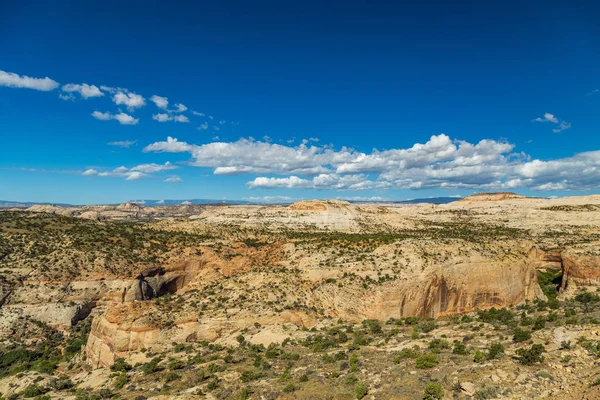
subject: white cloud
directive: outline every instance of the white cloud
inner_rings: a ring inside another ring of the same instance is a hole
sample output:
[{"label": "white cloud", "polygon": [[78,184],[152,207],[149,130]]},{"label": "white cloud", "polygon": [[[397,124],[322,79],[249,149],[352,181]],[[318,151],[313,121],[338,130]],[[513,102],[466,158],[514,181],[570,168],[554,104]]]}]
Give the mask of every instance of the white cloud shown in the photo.
[{"label": "white cloud", "polygon": [[559,120],[554,114],[546,113],[545,113],[543,118],[537,118],[532,121],[535,122],[551,122],[554,124],[559,124],[558,127],[552,129],[552,132],[557,133],[559,133],[568,129],[571,128],[571,123],[564,120],[560,121]]},{"label": "white cloud", "polygon": [[108,142],[107,144],[111,146],[115,146],[124,148],[128,148],[137,143],[137,141],[114,141],[112,142]]},{"label": "white cloud", "polygon": [[183,182],[183,181],[180,177],[174,176],[175,177],[170,177],[164,180],[164,182],[174,183]]},{"label": "white cloud", "polygon": [[552,129],[553,133],[559,133],[570,128],[571,128],[571,123],[568,122],[563,120],[561,121],[553,114],[549,113],[545,113],[543,117],[539,117],[533,120],[533,122],[550,122],[554,124],[559,124],[559,126],[555,128]]},{"label": "white cloud", "polygon": [[169,162],[168,161],[164,164],[157,164],[153,163],[149,164],[141,164],[130,169],[133,171],[140,171],[146,173],[152,173],[176,169],[180,167],[175,166]]},{"label": "white cloud", "polygon": [[129,172],[127,175],[126,180],[139,180],[144,178],[147,175],[141,172],[133,171],[135,172]]},{"label": "white cloud", "polygon": [[[70,94],[73,93],[78,93],[82,98],[87,99],[93,97],[100,97],[105,95],[97,86],[93,85],[89,85],[85,83],[81,84],[77,84],[69,83],[70,84],[63,85],[61,89],[62,91]],[[69,95],[65,96],[69,98]]]},{"label": "white cloud", "polygon": [[199,130],[206,130],[208,129],[208,125],[207,123],[203,123],[196,129]]},{"label": "white cloud", "polygon": [[153,115],[153,119],[159,122],[163,122],[172,121],[178,122],[185,123],[189,122],[189,118],[184,115],[180,115],[172,116],[168,114],[164,113],[158,113],[160,114],[155,114]]},{"label": "white cloud", "polygon": [[133,111],[137,108],[143,107],[146,104],[143,96],[130,92],[118,91],[113,97],[113,102],[118,105],[125,105],[129,111]]},{"label": "white cloud", "polygon": [[121,124],[128,125],[135,125],[139,123],[139,119],[134,118],[131,116],[122,112],[111,117],[116,120]]},{"label": "white cloud", "polygon": [[202,117],[206,116],[206,114],[201,112],[193,111],[190,112],[193,114],[193,115]]},{"label": "white cloud", "polygon": [[566,121],[561,121],[558,127],[553,129],[554,134],[555,133],[559,133],[570,128],[571,128],[571,123],[570,123]]},{"label": "white cloud", "polygon": [[108,120],[112,119],[112,115],[109,113],[108,112],[104,113],[98,111],[94,111],[91,115],[95,118],[101,120]]},{"label": "white cloud", "polygon": [[47,77],[43,78],[34,78],[23,75],[23,77],[15,73],[12,73],[0,70],[0,86],[4,86],[14,88],[25,88],[43,91],[51,91],[55,89],[60,85],[55,81]]},{"label": "white cloud", "polygon": [[94,111],[91,115],[95,118],[101,120],[117,120],[120,124],[127,125],[135,125],[139,123],[139,119],[137,119],[127,114],[123,113],[115,114],[111,114],[108,112],[103,113],[98,111]]},{"label": "white cloud", "polygon": [[545,113],[543,117],[539,117],[534,119],[534,122],[550,122],[555,123],[555,124],[559,122],[558,120],[553,114],[549,113]]},{"label": "white cloud", "polygon": [[160,113],[158,114],[154,114],[152,118],[157,121],[160,122],[165,122],[171,120],[171,118],[168,114],[164,113]]},{"label": "white cloud", "polygon": [[193,150],[194,146],[188,144],[184,142],[179,142],[176,138],[168,137],[166,142],[157,142],[149,145],[144,148],[143,152],[168,152],[172,153],[183,152],[188,152]]},{"label": "white cloud", "polygon": [[87,176],[93,176],[98,174],[98,172],[94,169],[86,169],[82,174],[82,175]]},{"label": "white cloud", "polygon": [[175,104],[176,110],[175,108],[174,112],[179,112],[177,113],[183,112],[189,109],[184,105],[180,103],[177,104]]},{"label": "white cloud", "polygon": [[111,170],[103,171],[99,171],[96,169],[88,169],[81,173],[81,175],[86,176],[111,177],[124,178],[127,180],[138,180],[149,177],[153,174],[156,173],[169,170],[177,169],[179,167],[172,165],[169,161],[164,164],[142,164],[129,168],[122,166]]},{"label": "white cloud", "polygon": [[433,135],[426,143],[417,143],[406,149],[375,150],[365,153],[343,147],[337,151],[329,146],[318,146],[305,143],[295,146],[289,146],[251,139],[241,139],[235,142],[214,142],[201,145],[189,144],[170,137],[164,142],[156,142],[144,148],[144,152],[185,152],[191,155],[190,165],[209,168],[217,175],[256,174],[247,184],[249,188],[319,189],[342,190],[431,189],[511,190],[518,188],[530,188],[534,190],[558,190],[559,186],[567,190],[588,190],[600,187],[600,151],[576,154],[572,157],[550,160],[531,159],[527,154],[514,152],[515,145],[507,142],[485,139],[475,143],[452,139],[445,134]]},{"label": "white cloud", "polygon": [[183,115],[176,115],[178,116],[174,116],[173,119],[176,122],[185,123],[189,122],[189,120],[187,116]]},{"label": "white cloud", "polygon": [[587,93],[588,96],[594,95],[598,93],[600,93],[600,89],[595,89]]},{"label": "white cloud", "polygon": [[167,110],[168,105],[168,98],[155,95],[153,95],[150,99],[158,108]]}]

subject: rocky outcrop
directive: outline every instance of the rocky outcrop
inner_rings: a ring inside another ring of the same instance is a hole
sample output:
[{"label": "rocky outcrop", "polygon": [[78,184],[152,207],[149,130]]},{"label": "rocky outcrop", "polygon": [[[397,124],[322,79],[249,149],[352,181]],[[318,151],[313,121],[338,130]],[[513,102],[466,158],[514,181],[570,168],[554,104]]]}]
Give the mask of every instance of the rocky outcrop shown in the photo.
[{"label": "rocky outcrop", "polygon": [[180,273],[166,273],[163,267],[152,267],[141,271],[136,280],[125,292],[122,300],[128,302],[136,300],[149,300],[169,293],[173,294],[179,289],[183,287],[185,280],[185,275]]},{"label": "rocky outcrop", "polygon": [[[26,316],[45,323],[58,329],[67,330],[77,323],[77,322],[86,318],[95,306],[94,302],[85,301],[87,302],[76,303],[72,302],[68,303],[58,303],[31,305],[13,305],[5,306],[0,309],[0,321],[8,320],[12,320],[12,316]],[[0,331],[9,332],[5,328],[0,327]]]},{"label": "rocky outcrop", "polygon": [[217,317],[200,319],[194,315],[179,315],[179,319],[167,326],[160,326],[153,317],[158,312],[151,302],[134,302],[130,303],[115,304],[102,315],[94,319],[85,349],[88,362],[94,368],[111,365],[116,359],[121,357],[125,358],[132,353],[138,352],[144,348],[151,348],[157,351],[174,343],[181,343],[205,340],[212,341],[223,340],[230,343],[236,343],[235,338],[241,330],[252,326],[257,322],[263,325],[280,325],[286,323],[291,323],[301,327],[312,327],[317,322],[315,318],[299,311],[285,311],[279,315],[273,316],[239,315],[235,318]]},{"label": "rocky outcrop", "polygon": [[464,202],[467,201],[494,201],[514,199],[523,199],[527,197],[522,195],[511,192],[498,192],[496,193],[479,193],[468,196],[458,201]]},{"label": "rocky outcrop", "polygon": [[363,290],[355,291],[328,285],[316,291],[312,298],[315,304],[325,309],[327,313],[333,317],[357,321],[369,318],[383,320],[408,316],[432,317],[432,318],[494,307],[505,307],[521,303],[526,300],[546,299],[538,284],[535,260],[530,256],[507,255],[501,259],[486,259],[468,258],[463,261],[443,264],[426,268],[421,274],[382,285],[382,287],[367,291]]},{"label": "rocky outcrop", "polygon": [[596,286],[600,285],[600,254],[591,251],[570,249],[561,253],[563,269],[563,276],[561,290],[571,285],[582,286]]},{"label": "rocky outcrop", "polygon": [[321,201],[314,200],[310,201],[300,201],[292,204],[287,208],[291,210],[304,211],[327,211],[328,208],[325,202]]}]

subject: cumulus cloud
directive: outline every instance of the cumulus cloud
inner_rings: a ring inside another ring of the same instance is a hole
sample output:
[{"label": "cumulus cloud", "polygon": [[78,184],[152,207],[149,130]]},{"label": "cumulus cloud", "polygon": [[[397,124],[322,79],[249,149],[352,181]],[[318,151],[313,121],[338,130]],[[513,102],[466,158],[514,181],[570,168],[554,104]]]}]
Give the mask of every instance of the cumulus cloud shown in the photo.
[{"label": "cumulus cloud", "polygon": [[130,169],[133,171],[140,171],[146,173],[152,173],[175,169],[180,168],[176,166],[167,161],[165,164],[157,164],[153,163],[149,164],[141,164]]},{"label": "cumulus cloud", "polygon": [[157,121],[160,122],[165,122],[170,120],[171,118],[168,114],[164,113],[160,113],[158,114],[154,114],[152,118]]},{"label": "cumulus cloud", "polygon": [[172,165],[169,161],[164,164],[142,164],[129,168],[122,166],[111,170],[103,171],[99,171],[96,169],[88,169],[81,173],[81,175],[86,176],[111,177],[125,178],[127,180],[139,180],[150,176],[154,173],[175,169],[179,167]]},{"label": "cumulus cloud", "polygon": [[150,99],[158,108],[166,110],[168,106],[168,98],[155,95],[153,95]]},{"label": "cumulus cloud", "polygon": [[51,91],[55,89],[59,86],[59,83],[47,77],[43,78],[34,78],[23,75],[24,76],[0,70],[0,86],[4,86],[14,88],[25,88],[43,91]]},{"label": "cumulus cloud", "polygon": [[130,92],[118,91],[113,97],[113,102],[118,105],[123,105],[127,107],[129,111],[133,111],[137,108],[143,107],[146,104],[143,96]]},{"label": "cumulus cloud", "polygon": [[112,114],[108,112],[102,113],[104,112],[94,111],[91,115],[95,118],[99,120],[117,120],[120,124],[127,125],[135,125],[139,123],[139,119],[137,119],[125,113],[121,112],[117,114]]},{"label": "cumulus cloud", "polygon": [[174,176],[175,177],[170,177],[164,180],[164,182],[172,183],[176,183],[183,182],[183,181],[180,177]]},{"label": "cumulus cloud", "polygon": [[366,153],[343,147],[339,151],[327,146],[319,146],[303,143],[297,146],[289,146],[250,139],[241,139],[235,142],[215,142],[199,145],[179,141],[169,136],[166,141],[153,143],[144,148],[144,152],[190,153],[190,165],[211,168],[216,175],[235,175],[244,174],[259,175],[246,183],[250,189],[325,189],[342,190],[431,189],[507,190],[521,188],[530,188],[534,190],[586,190],[597,188],[600,183],[600,151],[576,154],[572,157],[550,160],[531,159],[527,154],[515,152],[515,145],[507,142],[487,139],[474,143],[453,139],[443,134],[432,136],[428,141],[403,149],[376,150]]},{"label": "cumulus cloud", "polygon": [[208,129],[208,125],[207,123],[203,123],[196,129],[199,130],[206,130]]},{"label": "cumulus cloud", "polygon": [[100,120],[108,120],[112,119],[112,115],[110,113],[106,112],[105,113],[97,111],[94,111],[92,114],[93,117]]},{"label": "cumulus cloud", "polygon": [[107,145],[111,146],[115,146],[124,148],[128,148],[137,143],[137,141],[114,141],[112,142],[108,142]]},{"label": "cumulus cloud", "polygon": [[191,111],[192,114],[196,116],[204,117],[207,115],[204,113],[195,111]]},{"label": "cumulus cloud", "polygon": [[539,117],[533,120],[533,122],[550,122],[554,124],[558,124],[558,126],[557,127],[552,129],[553,133],[559,133],[570,128],[571,128],[571,123],[568,122],[563,120],[561,121],[553,114],[549,113],[545,113],[543,117]]},{"label": "cumulus cloud", "polygon": [[189,122],[189,118],[184,115],[180,115],[172,116],[168,114],[164,113],[158,113],[160,114],[155,114],[153,115],[153,119],[159,122],[175,121],[176,122],[185,123]]},{"label": "cumulus cloud", "polygon": [[558,123],[558,120],[553,114],[549,113],[545,113],[543,117],[539,117],[534,119],[534,122],[547,122]]},{"label": "cumulus cloud", "polygon": [[97,86],[93,85],[89,85],[85,83],[81,84],[77,84],[69,83],[61,87],[62,92],[69,94],[66,97],[63,93],[61,96],[62,99],[66,99],[71,98],[73,93],[78,93],[82,98],[87,99],[93,97],[100,97],[105,95]]},{"label": "cumulus cloud", "polygon": [[179,112],[177,113],[183,112],[189,109],[184,105],[180,103],[177,104],[175,104],[175,110],[172,111],[177,112]]}]

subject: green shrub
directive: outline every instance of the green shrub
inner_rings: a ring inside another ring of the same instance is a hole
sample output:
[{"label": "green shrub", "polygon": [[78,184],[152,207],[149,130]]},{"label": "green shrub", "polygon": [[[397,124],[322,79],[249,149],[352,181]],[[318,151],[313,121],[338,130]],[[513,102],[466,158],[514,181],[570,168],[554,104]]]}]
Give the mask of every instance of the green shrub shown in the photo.
[{"label": "green shrub", "polygon": [[359,382],[355,384],[355,398],[357,399],[361,399],[365,397],[368,392],[368,390],[366,386],[362,383]]},{"label": "green shrub", "polygon": [[544,346],[540,344],[535,344],[529,349],[521,348],[516,350],[516,354],[518,355],[517,360],[520,363],[524,365],[531,365],[543,362],[543,356],[542,354],[546,351]]},{"label": "green shrub", "polygon": [[425,387],[422,399],[425,400],[439,400],[443,398],[443,389],[441,384],[439,383],[432,382],[428,382]]},{"label": "green shrub", "polygon": [[382,332],[382,328],[380,323],[378,320],[370,319],[368,320],[364,320],[363,322],[363,326],[364,326],[373,334],[381,334]]},{"label": "green shrub", "polygon": [[164,379],[165,383],[169,383],[173,381],[179,380],[181,377],[181,375],[173,371],[171,371],[166,374]]},{"label": "green shrub", "polygon": [[130,364],[126,363],[124,359],[123,358],[119,358],[110,366],[110,370],[114,372],[125,372],[129,371],[133,368]]},{"label": "green shrub", "polygon": [[483,363],[485,360],[485,354],[481,351],[479,349],[475,352],[473,361],[477,363]]},{"label": "green shrub", "polygon": [[526,341],[530,339],[531,339],[531,332],[529,331],[518,328],[513,329],[513,342],[518,343]]},{"label": "green shrub", "polygon": [[504,355],[504,351],[505,351],[504,347],[501,343],[495,342],[497,343],[492,343],[489,347],[487,357],[485,357],[489,360],[497,359],[503,357]]},{"label": "green shrub", "polygon": [[468,351],[466,345],[461,341],[456,340],[455,342],[454,340],[453,353],[453,354],[462,355],[467,355],[468,353]]},{"label": "green shrub", "polygon": [[180,360],[171,360],[167,365],[168,369],[172,370],[176,370],[185,368],[186,365],[187,364]]},{"label": "green shrub", "polygon": [[425,353],[427,354],[419,355],[416,359],[416,368],[422,369],[426,369],[435,367],[439,362],[439,360],[436,354],[432,353]]},{"label": "green shrub", "polygon": [[437,328],[435,321],[431,320],[429,321],[423,321],[418,324],[417,329],[419,331],[425,333],[431,332]]},{"label": "green shrub", "polygon": [[242,388],[239,395],[239,400],[246,400],[250,399],[251,393],[252,393],[250,389],[248,388]]},{"label": "green shrub", "polygon": [[48,390],[36,384],[31,384],[25,388],[21,394],[22,398],[32,398],[41,395],[45,394]]},{"label": "green shrub", "polygon": [[124,387],[129,381],[129,378],[126,373],[122,372],[115,378],[114,385],[115,389],[120,389]]},{"label": "green shrub", "polygon": [[440,339],[436,338],[436,339],[431,340],[429,344],[429,348],[432,352],[439,353],[444,349],[446,349],[450,348],[450,345],[448,341],[444,339]]},{"label": "green shrub", "polygon": [[419,353],[417,352],[418,346],[414,346],[417,348],[405,348],[400,351],[394,358],[394,362],[396,363],[400,363],[403,359],[407,359],[410,358],[414,359],[418,357]]},{"label": "green shrub", "polygon": [[257,371],[244,370],[240,376],[240,381],[245,383],[254,380],[258,379],[262,377],[262,373]]}]

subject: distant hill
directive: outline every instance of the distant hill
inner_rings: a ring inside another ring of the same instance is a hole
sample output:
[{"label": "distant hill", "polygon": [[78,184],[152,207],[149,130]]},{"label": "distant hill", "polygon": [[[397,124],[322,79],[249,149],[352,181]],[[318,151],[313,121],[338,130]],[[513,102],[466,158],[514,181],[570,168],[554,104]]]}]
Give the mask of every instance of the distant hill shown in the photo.
[{"label": "distant hill", "polygon": [[33,205],[39,204],[44,205],[53,205],[66,207],[69,206],[73,206],[69,204],[59,203],[55,203],[33,202],[26,202],[8,201],[0,200],[0,209],[3,208],[27,208]]},{"label": "distant hill", "polygon": [[399,201],[395,201],[392,203],[403,204],[415,204],[420,203],[441,204],[445,204],[453,202],[454,202],[461,199],[460,198],[454,197],[434,197],[430,198],[421,198],[409,200]]},{"label": "distant hill", "polygon": [[228,200],[206,199],[191,199],[187,200],[131,200],[130,203],[138,203],[142,205],[151,207],[156,206],[163,206],[186,205],[190,204],[192,205],[215,204],[225,204],[229,205],[242,204],[253,204],[253,202],[242,200]]},{"label": "distant hill", "polygon": [[[129,203],[136,203],[146,207],[167,206],[185,205],[189,204],[194,205],[221,204],[232,205],[255,204],[263,204],[265,203],[242,200],[228,200],[206,199],[192,199],[186,200],[182,199],[178,200],[130,200]],[[435,197],[431,198],[426,198],[398,201],[380,201],[384,203],[409,204],[425,203],[436,204],[444,204],[459,200],[459,198],[451,197]],[[13,208],[27,208],[33,205],[52,205],[66,207],[74,206],[75,205],[64,203],[34,202],[25,202],[0,200],[0,209]],[[106,205],[117,206],[122,203],[104,204]],[[353,203],[361,203],[361,201],[349,201]],[[292,202],[282,202],[279,204],[287,204]],[[373,201],[368,202],[373,204]]]}]

